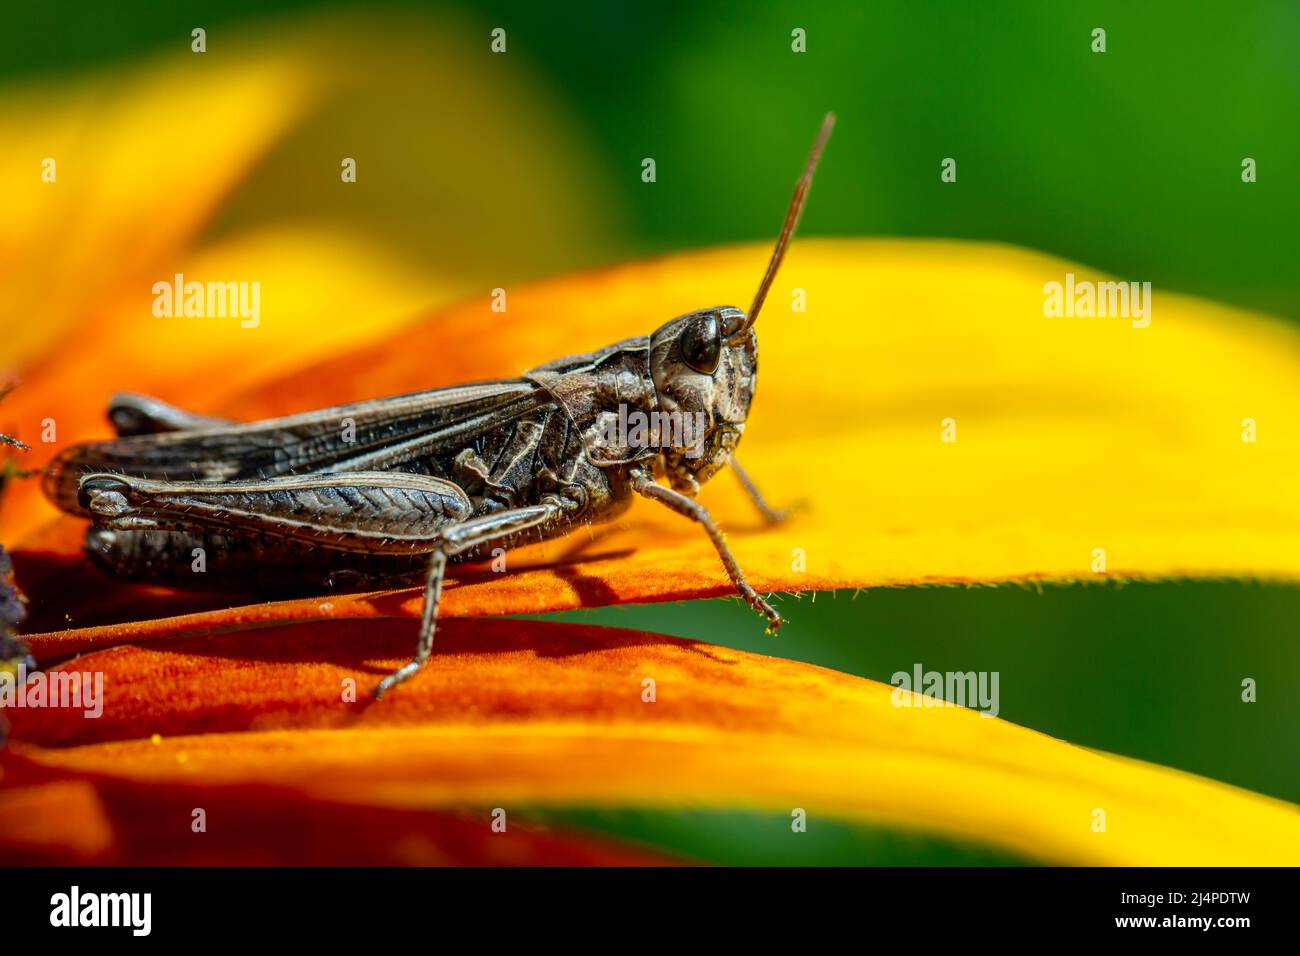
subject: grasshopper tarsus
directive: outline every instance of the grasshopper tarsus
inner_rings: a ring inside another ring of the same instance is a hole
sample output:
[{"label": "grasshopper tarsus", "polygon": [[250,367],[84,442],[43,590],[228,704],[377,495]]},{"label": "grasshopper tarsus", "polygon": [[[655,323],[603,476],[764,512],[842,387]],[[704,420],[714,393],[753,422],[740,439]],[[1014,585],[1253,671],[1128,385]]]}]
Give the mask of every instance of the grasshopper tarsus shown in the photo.
[{"label": "grasshopper tarsus", "polygon": [[373,695],[376,700],[382,700],[387,693],[416,675],[422,668],[424,662],[412,661],[398,669],[381,680],[376,687]]},{"label": "grasshopper tarsus", "polygon": [[[723,305],[678,316],[649,334],[536,367],[518,378],[457,386],[243,424],[191,413],[145,396],[119,393],[109,407],[117,439],[66,448],[43,475],[46,495],[63,510],[92,519],[86,549],[98,565],[122,576],[197,588],[270,589],[287,582],[325,589],[340,581],[361,585],[425,584],[416,654],[374,688],[378,699],[418,673],[431,657],[442,584],[448,562],[482,558],[488,550],[553,538],[619,515],[636,496],[654,500],[703,527],[741,598],[766,618],[769,634],[781,627],[782,617],[748,582],[709,511],[693,499],[702,484],[731,463],[759,513],[774,523],[789,512],[771,508],[732,455],[743,433],[756,383],[756,321],[800,217],[818,159],[834,122],[828,113],[805,165],[750,311]],[[190,573],[195,548],[209,552],[205,574]]]},{"label": "grasshopper tarsus", "polygon": [[778,632],[785,622],[781,614],[766,599],[755,594],[754,601],[750,604],[754,609],[767,618],[767,623],[765,630],[765,635],[774,636]]}]

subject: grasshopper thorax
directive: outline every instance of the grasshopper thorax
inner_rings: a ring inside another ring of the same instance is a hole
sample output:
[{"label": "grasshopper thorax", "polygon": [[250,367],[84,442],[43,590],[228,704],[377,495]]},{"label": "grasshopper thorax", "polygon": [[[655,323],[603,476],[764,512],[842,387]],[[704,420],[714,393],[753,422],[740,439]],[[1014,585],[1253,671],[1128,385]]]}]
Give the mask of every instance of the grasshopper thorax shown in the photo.
[{"label": "grasshopper thorax", "polygon": [[677,490],[690,494],[727,464],[742,435],[756,383],[757,353],[756,336],[743,311],[735,307],[721,306],[689,313],[664,324],[650,337],[649,362],[659,411],[690,425],[675,431],[678,440],[660,443],[660,455],[665,473]]}]

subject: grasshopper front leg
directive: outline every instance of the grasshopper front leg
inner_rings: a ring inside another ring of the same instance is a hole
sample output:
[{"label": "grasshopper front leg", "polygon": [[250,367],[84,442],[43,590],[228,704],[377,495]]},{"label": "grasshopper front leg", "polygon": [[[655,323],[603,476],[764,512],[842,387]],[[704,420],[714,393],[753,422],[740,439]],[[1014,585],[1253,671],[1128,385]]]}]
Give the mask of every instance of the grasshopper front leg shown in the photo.
[{"label": "grasshopper front leg", "polygon": [[704,506],[680,493],[657,483],[644,470],[632,473],[631,486],[636,493],[661,504],[699,523],[707,532],[725,568],[743,600],[768,619],[767,632],[775,633],[783,623],[781,616],[746,580],[742,570],[730,550],[721,531],[712,517]]},{"label": "grasshopper front leg", "polygon": [[730,462],[729,467],[735,474],[749,498],[764,519],[769,524],[778,524],[784,522],[800,508],[798,504],[785,508],[777,509],[770,506],[753,481],[734,455]]}]

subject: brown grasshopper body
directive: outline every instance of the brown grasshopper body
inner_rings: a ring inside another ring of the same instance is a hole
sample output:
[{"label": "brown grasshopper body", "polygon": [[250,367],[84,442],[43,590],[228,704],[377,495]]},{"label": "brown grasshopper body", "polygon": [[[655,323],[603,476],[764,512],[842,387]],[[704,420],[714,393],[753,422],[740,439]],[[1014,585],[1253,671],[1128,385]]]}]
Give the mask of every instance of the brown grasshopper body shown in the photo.
[{"label": "brown grasshopper body", "polygon": [[[764,515],[775,519],[733,457],[754,395],[757,367],[756,319],[798,220],[811,176],[834,120],[828,115],[800,181],[770,263],[749,314],[731,306],[706,309],[675,318],[651,334],[537,367],[518,378],[433,390],[245,424],[200,417],[141,396],[118,396],[109,411],[119,438],[69,447],[46,472],[45,492],[62,510],[91,518],[86,550],[99,566],[116,575],[177,586],[268,589],[360,587],[425,582],[425,600],[415,659],[379,683],[378,696],[417,673],[430,654],[446,563],[484,558],[499,549],[551,538],[622,513],[636,495],[653,499],[703,525],[742,597],[778,628],[782,618],[747,582],[708,512],[693,499],[700,486],[730,463]],[[193,573],[196,549],[203,549],[205,574]]]}]

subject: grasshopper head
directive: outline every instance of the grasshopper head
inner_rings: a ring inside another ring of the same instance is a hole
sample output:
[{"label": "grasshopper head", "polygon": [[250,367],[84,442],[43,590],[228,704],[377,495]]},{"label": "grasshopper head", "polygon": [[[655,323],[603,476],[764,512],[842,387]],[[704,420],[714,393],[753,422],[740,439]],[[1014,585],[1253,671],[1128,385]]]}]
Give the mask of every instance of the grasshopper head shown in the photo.
[{"label": "grasshopper head", "polygon": [[741,309],[725,306],[692,312],[664,324],[650,338],[650,369],[657,395],[658,410],[663,419],[659,424],[658,443],[667,475],[676,489],[690,494],[725,466],[742,434],[756,385],[757,352],[756,337]]}]

